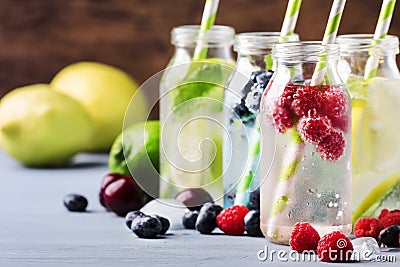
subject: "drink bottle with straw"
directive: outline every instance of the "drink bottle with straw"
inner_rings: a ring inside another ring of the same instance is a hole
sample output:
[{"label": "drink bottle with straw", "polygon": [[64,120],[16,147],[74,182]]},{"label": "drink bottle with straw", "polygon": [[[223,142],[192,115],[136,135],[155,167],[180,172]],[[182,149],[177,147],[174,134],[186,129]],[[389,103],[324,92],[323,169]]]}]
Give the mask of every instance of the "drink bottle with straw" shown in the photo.
[{"label": "drink bottle with straw", "polygon": [[260,176],[261,180],[261,228],[266,238],[275,243],[288,244],[294,224],[298,222],[308,222],[322,235],[337,230],[349,235],[352,229],[351,218],[351,108],[348,93],[337,72],[337,65],[339,58],[339,46],[334,43],[345,1],[336,0],[333,4],[324,37],[323,42],[303,42],[279,43],[274,45],[273,54],[276,66],[276,70],[262,97],[260,108],[261,146]]},{"label": "drink bottle with straw", "polygon": [[235,70],[230,77],[224,97],[224,124],[228,133],[224,135],[223,150],[223,160],[224,204],[225,208],[235,205],[252,205],[250,198],[259,194],[259,185],[260,137],[258,119],[260,98],[273,73],[272,48],[273,44],[285,41],[299,41],[299,36],[294,31],[302,0],[289,0],[281,32],[255,32],[243,33],[236,35],[234,48],[238,55]]},{"label": "drink bottle with straw", "polygon": [[227,26],[213,26],[218,4],[217,0],[207,0],[201,26],[182,26],[174,28],[172,32],[172,42],[175,47],[175,53],[164,73],[160,83],[160,193],[161,198],[173,198],[179,192],[188,188],[203,188],[211,194],[214,200],[222,202],[223,191],[222,184],[222,118],[224,85],[233,69],[233,62],[231,50],[234,34],[234,29]]},{"label": "drink bottle with straw", "polygon": [[370,34],[351,34],[339,36],[337,40],[341,50],[341,60],[339,66],[339,72],[349,91],[352,103],[352,137],[353,141],[352,152],[353,224],[359,217],[373,217],[378,216],[382,208],[393,209],[398,209],[400,205],[399,195],[400,189],[400,146],[398,116],[400,112],[400,74],[396,62],[396,56],[399,52],[399,39],[395,36],[387,35],[395,4],[393,0],[388,1],[384,0],[374,35]]}]

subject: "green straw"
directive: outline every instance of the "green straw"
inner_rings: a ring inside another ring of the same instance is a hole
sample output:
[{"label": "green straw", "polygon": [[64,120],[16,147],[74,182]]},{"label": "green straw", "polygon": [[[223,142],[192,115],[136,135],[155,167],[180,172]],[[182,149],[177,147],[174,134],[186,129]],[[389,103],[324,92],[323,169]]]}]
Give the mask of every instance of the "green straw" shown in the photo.
[{"label": "green straw", "polygon": [[215,22],[217,12],[219,3],[219,0],[206,0],[201,23],[199,35],[193,58],[195,60],[203,59],[206,58],[208,49],[205,45],[204,47],[205,42],[204,38],[207,31],[209,31],[213,26]]},{"label": "green straw", "polygon": [[364,77],[366,79],[372,78],[376,76],[379,64],[379,57],[376,52],[375,49],[387,35],[389,29],[393,14],[396,2],[396,0],[383,0],[383,1],[378,21],[376,27],[373,39],[373,43],[372,48],[370,52],[370,57],[368,58],[365,70]]},{"label": "green straw", "polygon": [[289,0],[281,30],[280,35],[282,37],[286,37],[294,34],[295,28],[297,21],[302,1],[303,0]]},{"label": "green straw", "polygon": [[[324,35],[322,43],[324,45],[334,43],[336,38],[339,26],[346,1],[347,0],[335,0],[333,3]],[[326,70],[327,65],[325,57],[321,57],[319,62],[318,62],[314,73],[312,78],[311,85],[317,85],[322,84]]]}]

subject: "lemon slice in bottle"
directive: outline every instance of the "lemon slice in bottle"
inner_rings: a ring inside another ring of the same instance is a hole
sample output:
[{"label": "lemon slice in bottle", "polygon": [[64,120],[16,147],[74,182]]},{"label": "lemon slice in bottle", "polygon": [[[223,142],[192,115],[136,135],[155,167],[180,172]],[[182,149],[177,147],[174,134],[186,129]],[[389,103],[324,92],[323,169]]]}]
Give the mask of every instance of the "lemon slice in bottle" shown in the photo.
[{"label": "lemon slice in bottle", "polygon": [[381,207],[390,209],[398,207],[400,203],[400,198],[399,200],[400,192],[400,173],[396,173],[383,181],[371,191],[358,207],[353,214],[352,218],[352,222],[355,223],[358,218],[363,217],[369,217],[377,215],[376,212],[380,210]]}]

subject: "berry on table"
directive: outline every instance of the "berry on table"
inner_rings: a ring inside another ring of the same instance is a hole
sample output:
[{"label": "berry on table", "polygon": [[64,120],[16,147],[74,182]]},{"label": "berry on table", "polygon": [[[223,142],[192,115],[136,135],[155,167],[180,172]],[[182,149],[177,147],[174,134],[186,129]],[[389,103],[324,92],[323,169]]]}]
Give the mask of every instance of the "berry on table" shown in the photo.
[{"label": "berry on table", "polygon": [[353,253],[353,246],[351,242],[345,235],[338,231],[334,231],[325,235],[318,241],[318,245],[317,249],[318,257],[321,261],[326,262],[345,262],[349,261]]},{"label": "berry on table", "polygon": [[83,212],[85,211],[88,204],[88,203],[87,199],[83,196],[78,194],[69,194],[65,196],[63,202],[65,206],[69,211],[74,212]]},{"label": "berry on table", "polygon": [[162,229],[162,225],[159,219],[156,217],[146,215],[144,216],[139,216],[135,218],[132,222],[131,229],[138,237],[143,238],[154,238],[161,233]]},{"label": "berry on table", "polygon": [[222,207],[209,202],[210,203],[205,203],[200,210],[197,218],[195,226],[198,231],[203,234],[209,234],[216,228],[217,224],[216,219],[218,214],[222,211]]},{"label": "berry on table", "polygon": [[161,223],[162,228],[159,234],[162,235],[164,235],[166,233],[170,226],[170,223],[168,219],[164,217],[158,215],[154,215],[154,217],[158,218]]},{"label": "berry on table", "polygon": [[244,219],[245,215],[249,212],[248,208],[245,206],[240,206],[236,205],[222,211],[217,217],[216,219],[217,223],[217,225],[225,234],[232,235],[243,235],[244,233]]},{"label": "berry on table", "polygon": [[250,210],[252,211],[248,212],[244,218],[244,226],[245,230],[247,233],[247,235],[255,237],[263,237],[263,235],[260,226],[260,211],[258,210]]},{"label": "berry on table", "polygon": [[146,215],[145,214],[138,210],[134,211],[132,211],[126,214],[125,219],[125,223],[128,228],[131,229],[131,225],[133,220],[137,217],[141,217]]},{"label": "berry on table", "polygon": [[361,218],[356,221],[356,222],[354,226],[354,233],[355,237],[359,238],[360,237],[372,237],[376,239],[378,239],[379,234],[382,229],[384,228],[382,224],[378,219],[374,218]]},{"label": "berry on table", "polygon": [[380,214],[379,217],[379,219],[382,224],[384,228],[394,225],[400,225],[400,210],[396,210],[388,211],[387,209],[383,209]]},{"label": "berry on table", "polygon": [[182,219],[182,223],[185,228],[188,229],[196,229],[196,221],[198,217],[199,213],[198,209],[193,211],[189,211],[185,213]]},{"label": "berry on table", "polygon": [[400,225],[393,225],[384,229],[379,233],[379,237],[378,240],[385,245],[389,247],[399,247],[400,245]]},{"label": "berry on table", "polygon": [[291,234],[290,241],[290,245],[292,249],[298,252],[309,251],[315,251],[317,250],[318,242],[320,239],[320,237],[318,233],[309,223],[305,222],[299,222],[294,225],[294,228]]}]

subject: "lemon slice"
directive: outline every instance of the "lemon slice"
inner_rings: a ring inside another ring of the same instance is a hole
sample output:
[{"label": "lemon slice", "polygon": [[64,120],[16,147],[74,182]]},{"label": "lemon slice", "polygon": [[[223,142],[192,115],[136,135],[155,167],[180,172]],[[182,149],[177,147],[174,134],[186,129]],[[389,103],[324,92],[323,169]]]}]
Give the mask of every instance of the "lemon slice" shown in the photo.
[{"label": "lemon slice", "polygon": [[[358,218],[363,217],[368,217],[373,216],[375,212],[382,206],[387,206],[382,204],[388,200],[392,200],[392,196],[400,194],[400,172],[393,175],[386,179],[373,189],[362,202],[354,212],[352,218],[352,222],[355,223]],[[399,201],[399,199],[396,200]]]}]

